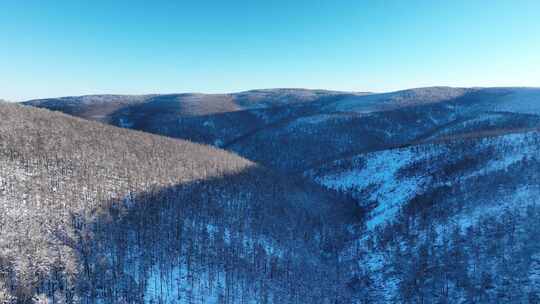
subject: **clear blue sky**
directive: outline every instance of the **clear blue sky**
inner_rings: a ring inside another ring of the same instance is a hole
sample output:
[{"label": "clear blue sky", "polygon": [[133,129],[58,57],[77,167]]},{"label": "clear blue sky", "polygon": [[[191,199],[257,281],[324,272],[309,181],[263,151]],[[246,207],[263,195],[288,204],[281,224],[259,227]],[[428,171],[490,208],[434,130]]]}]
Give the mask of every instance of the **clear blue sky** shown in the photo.
[{"label": "clear blue sky", "polygon": [[255,88],[298,87],[366,91],[383,91],[431,85],[472,86],[540,86],[540,0],[474,0],[424,1],[402,0],[389,1],[335,0],[331,1],[305,0],[156,1],[0,0],[0,98],[15,100],[43,97],[105,93],[229,92]]}]

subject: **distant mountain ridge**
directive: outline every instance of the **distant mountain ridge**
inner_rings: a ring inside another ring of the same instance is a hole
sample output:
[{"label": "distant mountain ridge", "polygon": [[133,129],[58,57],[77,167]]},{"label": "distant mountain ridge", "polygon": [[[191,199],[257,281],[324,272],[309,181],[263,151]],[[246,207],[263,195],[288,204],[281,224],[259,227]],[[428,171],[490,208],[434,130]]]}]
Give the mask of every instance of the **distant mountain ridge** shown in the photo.
[{"label": "distant mountain ridge", "polygon": [[[537,121],[536,114],[540,112],[540,103],[536,101],[540,95],[540,88],[471,88],[427,87],[379,94],[373,93],[353,93],[317,90],[290,89],[256,90],[230,94],[180,94],[166,95],[98,97],[94,96],[30,101],[25,104],[62,111],[73,115],[152,133],[214,145],[237,153],[249,159],[280,171],[299,173],[316,165],[347,154],[383,149],[420,141],[434,140],[438,137],[470,136],[484,132],[495,133],[534,127]],[[487,121],[480,118],[491,113],[498,113],[500,120]],[[465,127],[460,124],[469,124],[469,130]],[[525,99],[530,101],[518,104]]]}]

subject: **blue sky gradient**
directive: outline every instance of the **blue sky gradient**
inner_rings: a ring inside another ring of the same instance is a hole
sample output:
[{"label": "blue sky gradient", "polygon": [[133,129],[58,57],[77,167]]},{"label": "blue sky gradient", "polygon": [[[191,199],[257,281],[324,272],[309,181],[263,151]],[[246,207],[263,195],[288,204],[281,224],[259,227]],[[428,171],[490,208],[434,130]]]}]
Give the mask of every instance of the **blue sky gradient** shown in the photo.
[{"label": "blue sky gradient", "polygon": [[433,85],[466,86],[540,86],[540,0],[531,0],[375,1],[346,0],[196,1],[155,1],[1,0],[0,5],[0,98],[19,100],[34,98],[102,93],[130,94],[186,92],[229,92],[257,88],[296,87],[364,91],[385,91]]}]

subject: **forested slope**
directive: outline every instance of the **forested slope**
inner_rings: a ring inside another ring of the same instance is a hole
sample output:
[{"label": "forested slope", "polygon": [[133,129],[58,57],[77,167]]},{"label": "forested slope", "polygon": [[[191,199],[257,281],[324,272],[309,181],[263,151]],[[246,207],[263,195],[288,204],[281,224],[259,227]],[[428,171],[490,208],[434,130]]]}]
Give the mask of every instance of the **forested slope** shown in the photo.
[{"label": "forested slope", "polygon": [[339,96],[304,115],[272,125],[225,147],[246,158],[287,173],[297,173],[346,156],[371,151],[381,150],[421,142],[428,142],[440,139],[473,136],[481,136],[539,127],[540,120],[537,109],[540,105],[540,90],[524,88],[474,88],[470,89],[434,87],[360,96]]},{"label": "forested slope", "polygon": [[540,135],[537,130],[486,137],[459,139],[361,154],[334,161],[305,174],[326,187],[350,194],[368,213],[363,230],[343,254],[343,259],[351,262],[352,276],[359,300],[378,303],[392,302],[419,303],[537,303],[540,295],[538,225],[540,221],[540,175]]},{"label": "forested slope", "polygon": [[270,90],[255,90],[237,93],[225,94],[201,94],[195,93],[148,95],[95,95],[32,100],[24,103],[28,105],[59,111],[72,115],[115,125],[167,136],[220,146],[225,146],[231,142],[278,122],[291,119],[308,113],[322,104],[330,102],[342,96],[359,95],[355,93],[348,93],[319,90],[289,89],[272,89]]},{"label": "forested slope", "polygon": [[47,298],[55,303],[94,302],[107,303],[129,302],[206,303],[214,300],[223,303],[259,302],[278,303],[323,303],[343,300],[348,294],[336,260],[337,252],[350,236],[346,227],[355,219],[339,205],[340,199],[331,192],[322,191],[302,181],[283,178],[235,155],[206,146],[108,126],[38,109],[2,103],[0,107],[0,272],[0,296],[4,302],[28,303]]},{"label": "forested slope", "polygon": [[[217,175],[201,185],[209,185],[191,193],[203,193],[212,197],[229,197],[215,192],[214,189],[252,189],[254,193],[240,199],[255,205],[257,212],[243,206],[219,217],[217,225],[211,216],[199,228],[182,231],[182,235],[204,236],[190,247],[168,247],[167,252],[182,252],[179,256],[189,256],[187,252],[214,252],[204,259],[222,261],[217,256],[227,256],[219,271],[203,267],[186,274],[169,265],[166,258],[179,255],[162,253],[161,249],[150,249],[160,254],[150,254],[145,261],[161,261],[166,271],[145,270],[152,287],[141,286],[137,278],[133,286],[145,293],[171,296],[201,294],[195,282],[182,291],[171,289],[170,281],[196,277],[199,283],[210,277],[221,292],[205,293],[207,301],[249,302],[253,298],[263,303],[305,302],[311,303],[540,303],[540,248],[538,226],[540,222],[540,88],[422,88],[381,94],[340,93],[341,92],[290,90],[257,90],[205,99],[199,96],[158,96],[150,102],[137,103],[121,109],[108,117],[115,117],[110,123],[178,138],[188,138],[198,142],[209,143],[237,153],[248,159],[290,177],[275,175],[250,163],[240,174]],[[235,242],[230,231],[257,236],[256,239],[273,239],[278,245],[260,241],[260,248],[265,248],[263,256],[271,261],[265,264],[246,263],[231,256],[245,256],[255,262],[257,259],[249,255],[251,245],[228,253],[199,247],[218,232],[218,248],[249,242],[239,237]],[[159,231],[173,231],[175,220],[140,209],[110,226],[122,231],[120,235],[132,235],[130,228],[147,217],[168,227]],[[172,183],[147,197],[161,197],[157,201],[171,201],[168,211],[178,205],[167,198],[179,188]],[[119,252],[141,252],[143,248],[157,248],[143,236],[136,239],[147,240]],[[127,259],[121,254],[122,272],[141,267],[138,259]],[[225,283],[217,274],[234,269],[234,285]],[[282,261],[293,261],[276,273],[271,256],[279,256]],[[167,243],[163,236],[145,225],[139,231],[158,236],[159,244]],[[104,229],[102,244],[122,244],[106,237],[117,234]],[[236,286],[250,295],[238,295],[222,286]],[[253,280],[259,272],[271,277],[262,281]],[[189,259],[176,264],[192,270]],[[223,200],[213,200],[209,205],[221,206]],[[63,112],[61,99],[55,106]],[[257,186],[243,180],[258,181]],[[15,177],[20,167],[13,167]],[[39,100],[37,106],[48,106]],[[254,189],[267,189],[261,194]],[[234,219],[232,224],[221,219]],[[258,282],[254,288],[248,282]],[[137,193],[148,193],[147,188]]]},{"label": "forested slope", "polygon": [[[239,93],[211,95],[199,94],[181,94],[138,96],[84,96],[28,101],[29,105],[57,110],[77,116],[93,119],[88,113],[104,112],[102,121],[115,125],[222,147],[255,162],[285,173],[298,173],[347,155],[446,138],[473,136],[535,128],[540,121],[540,90],[532,88],[469,88],[429,87],[378,94],[292,89],[256,90]],[[124,105],[111,112],[107,110],[122,101]]]}]

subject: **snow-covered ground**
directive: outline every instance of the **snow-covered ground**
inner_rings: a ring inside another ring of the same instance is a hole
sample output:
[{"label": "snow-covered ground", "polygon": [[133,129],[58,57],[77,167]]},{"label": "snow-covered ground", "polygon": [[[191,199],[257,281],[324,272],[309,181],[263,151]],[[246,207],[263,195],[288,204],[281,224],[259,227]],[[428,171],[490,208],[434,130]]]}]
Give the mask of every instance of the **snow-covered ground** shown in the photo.
[{"label": "snow-covered ground", "polygon": [[[489,216],[496,217],[506,209],[513,209],[511,210],[524,213],[529,205],[535,205],[540,203],[540,186],[536,185],[525,185],[510,193],[499,198],[497,202],[493,202],[490,206],[482,208],[477,208],[469,212],[458,214],[450,219],[449,221],[458,225],[464,231],[475,224],[481,219]],[[440,225],[438,229],[443,229],[445,225]]]},{"label": "snow-covered ground", "polygon": [[[426,189],[433,188],[443,185],[451,186],[466,182],[469,178],[486,176],[495,172],[507,170],[509,166],[525,160],[540,156],[540,148],[534,143],[539,134],[534,132],[509,134],[492,138],[484,138],[475,143],[475,149],[460,155],[457,151],[460,144],[447,145],[443,144],[434,144],[426,145],[419,149],[411,147],[387,150],[363,154],[350,159],[338,160],[317,170],[305,173],[316,182],[328,188],[352,194],[363,205],[374,204],[375,208],[371,211],[366,225],[370,230],[377,226],[391,221],[403,205]],[[431,166],[435,172],[451,163],[452,159],[475,157],[475,151],[479,153],[485,150],[492,150],[496,151],[494,158],[482,159],[480,167],[467,167],[441,181],[434,182],[426,166]],[[418,164],[420,169],[410,174],[399,174],[403,170]],[[436,163],[429,162],[436,159]]]},{"label": "snow-covered ground", "polygon": [[[421,191],[423,187],[430,179],[430,177],[421,175],[401,178],[398,175],[399,170],[408,166],[414,163],[439,154],[444,153],[444,149],[436,150],[429,154],[422,154],[414,153],[411,149],[403,148],[405,149],[387,150],[379,152],[369,153],[352,159],[353,166],[340,172],[321,176],[314,176],[314,180],[318,183],[329,188],[340,191],[358,193],[368,191],[368,195],[369,203],[376,203],[375,209],[371,211],[371,216],[367,223],[368,228],[371,229],[379,225],[392,219],[399,210],[401,206]],[[335,165],[339,167],[339,160]]]}]

